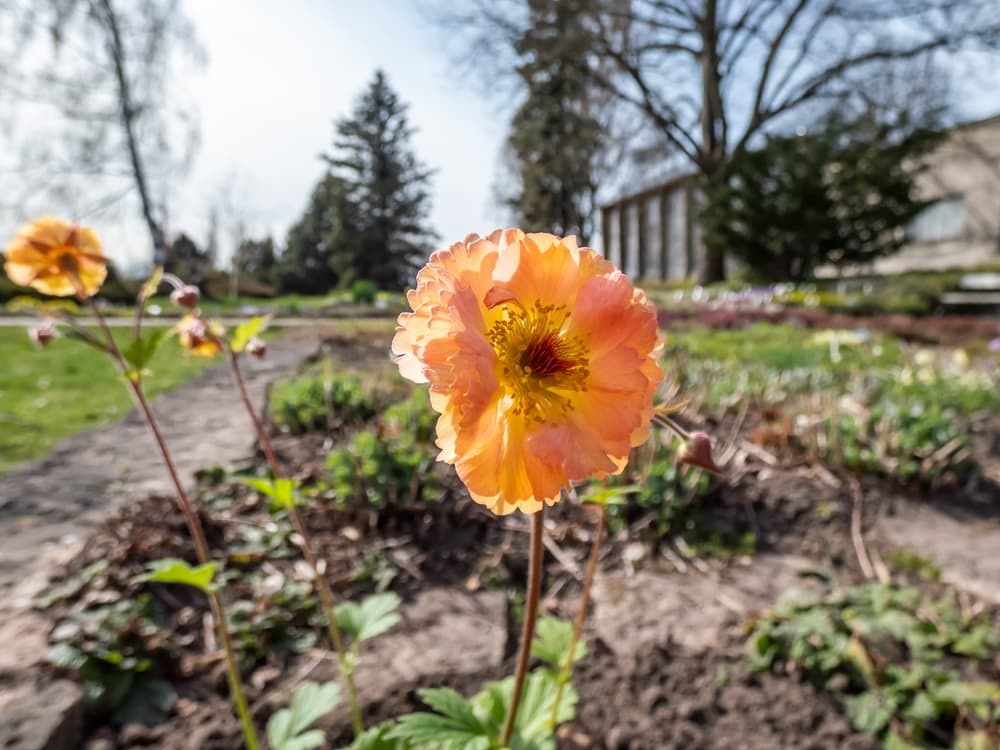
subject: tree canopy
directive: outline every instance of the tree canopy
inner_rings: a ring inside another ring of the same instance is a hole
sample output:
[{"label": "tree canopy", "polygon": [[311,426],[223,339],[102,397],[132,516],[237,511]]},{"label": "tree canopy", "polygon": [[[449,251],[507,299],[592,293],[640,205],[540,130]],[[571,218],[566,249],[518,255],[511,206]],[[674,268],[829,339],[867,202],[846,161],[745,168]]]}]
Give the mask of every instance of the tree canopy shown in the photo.
[{"label": "tree canopy", "polygon": [[848,121],[836,114],[820,123],[816,130],[799,135],[770,136],[761,148],[741,152],[728,162],[725,179],[711,187],[702,217],[705,240],[727,248],[757,275],[768,280],[800,280],[811,275],[822,264],[863,264],[897,251],[905,239],[904,226],[927,205],[915,197],[915,182],[921,170],[922,158],[938,140],[939,134],[923,128],[909,128],[904,121],[895,124],[877,123],[866,117]]},{"label": "tree canopy", "polygon": [[9,149],[8,158],[19,153],[20,163],[0,164],[0,171],[17,177],[13,183],[0,182],[4,195],[16,196],[19,213],[35,201],[46,206],[57,200],[76,216],[107,210],[126,198],[136,197],[138,211],[149,232],[156,264],[165,262],[168,246],[164,228],[171,179],[185,167],[197,140],[192,110],[172,85],[175,69],[182,58],[201,62],[201,48],[178,0],[41,0],[29,3],[0,3],[0,120],[19,147]]}]

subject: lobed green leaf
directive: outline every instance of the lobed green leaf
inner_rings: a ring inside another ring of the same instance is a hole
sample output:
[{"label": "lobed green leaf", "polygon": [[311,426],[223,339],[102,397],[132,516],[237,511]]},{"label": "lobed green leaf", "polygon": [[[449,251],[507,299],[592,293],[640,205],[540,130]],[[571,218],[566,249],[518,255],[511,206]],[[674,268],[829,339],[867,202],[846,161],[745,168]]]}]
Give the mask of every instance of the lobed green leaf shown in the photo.
[{"label": "lobed green leaf", "polygon": [[138,577],[139,581],[148,582],[171,583],[185,585],[198,589],[207,594],[213,593],[219,588],[212,582],[218,563],[213,561],[197,566],[192,566],[185,561],[174,558],[168,558],[149,563],[149,572]]}]

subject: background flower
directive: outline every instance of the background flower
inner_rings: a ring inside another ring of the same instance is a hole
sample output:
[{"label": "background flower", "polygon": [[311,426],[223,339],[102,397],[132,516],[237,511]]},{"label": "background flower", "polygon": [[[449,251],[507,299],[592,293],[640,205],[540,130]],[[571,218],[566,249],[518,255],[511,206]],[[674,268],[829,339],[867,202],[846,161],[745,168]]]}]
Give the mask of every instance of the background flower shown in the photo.
[{"label": "background flower", "polygon": [[31,287],[47,295],[90,297],[98,291],[107,276],[107,261],[102,252],[99,240],[91,229],[50,217],[45,217],[22,227],[5,251],[5,272],[15,284]]},{"label": "background flower", "polygon": [[442,460],[453,464],[474,499],[501,515],[519,509],[528,514],[556,501],[570,483],[621,472],[632,448],[647,439],[653,410],[653,396],[662,374],[654,356],[660,345],[655,310],[621,272],[590,248],[579,248],[574,239],[505,229],[483,239],[473,235],[433,255],[417,277],[417,287],[407,296],[414,312],[401,314],[393,347],[402,375],[417,382],[430,382],[431,405],[438,411],[437,440]]},{"label": "background flower", "polygon": [[221,327],[214,323],[208,322],[193,314],[186,314],[177,324],[175,328],[181,346],[196,356],[212,357],[222,352],[221,337],[223,333]]}]

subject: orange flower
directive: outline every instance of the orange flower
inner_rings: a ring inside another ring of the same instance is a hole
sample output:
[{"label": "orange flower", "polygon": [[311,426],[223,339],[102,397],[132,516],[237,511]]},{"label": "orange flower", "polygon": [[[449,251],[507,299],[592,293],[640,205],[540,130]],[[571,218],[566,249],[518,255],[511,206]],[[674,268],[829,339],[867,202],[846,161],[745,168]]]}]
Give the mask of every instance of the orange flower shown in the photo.
[{"label": "orange flower", "polygon": [[34,222],[23,226],[5,251],[5,272],[14,284],[32,287],[46,295],[90,297],[98,291],[107,276],[107,260],[102,253],[100,242],[93,230],[50,217],[44,217]]},{"label": "orange flower", "polygon": [[654,392],[663,375],[654,356],[660,346],[655,310],[621,272],[590,248],[579,248],[574,239],[507,229],[483,239],[475,235],[433,254],[407,297],[414,312],[401,314],[392,349],[403,376],[416,382],[430,382],[431,404],[441,415],[436,426],[440,460],[453,464],[473,499],[501,515],[517,509],[529,514],[556,502],[570,483],[618,473],[625,467],[631,448],[644,442],[650,430]]},{"label": "orange flower", "polygon": [[216,323],[208,322],[193,314],[188,314],[183,317],[175,327],[181,346],[196,356],[212,357],[222,352],[221,338],[223,331]]}]

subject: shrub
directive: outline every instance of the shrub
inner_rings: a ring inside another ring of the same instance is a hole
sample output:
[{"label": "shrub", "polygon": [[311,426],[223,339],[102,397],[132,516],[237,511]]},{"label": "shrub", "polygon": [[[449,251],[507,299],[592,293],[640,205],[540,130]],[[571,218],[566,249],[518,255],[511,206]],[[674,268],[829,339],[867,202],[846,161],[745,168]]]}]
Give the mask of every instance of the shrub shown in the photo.
[{"label": "shrub", "polygon": [[433,455],[426,444],[418,442],[412,434],[404,432],[387,438],[371,430],[364,430],[355,434],[347,444],[330,452],[326,458],[327,483],[337,500],[344,505],[362,502],[377,508],[417,501],[434,501],[440,498],[441,490],[431,471],[433,464]]},{"label": "shrub", "polygon": [[363,279],[352,282],[351,289],[351,299],[353,303],[361,305],[372,305],[378,293],[378,288],[375,282]]},{"label": "shrub", "polygon": [[270,397],[271,410],[275,424],[295,434],[357,423],[371,418],[376,412],[375,398],[371,389],[364,386],[358,377],[351,375],[332,375],[328,376],[310,376],[280,381],[275,384]]}]

